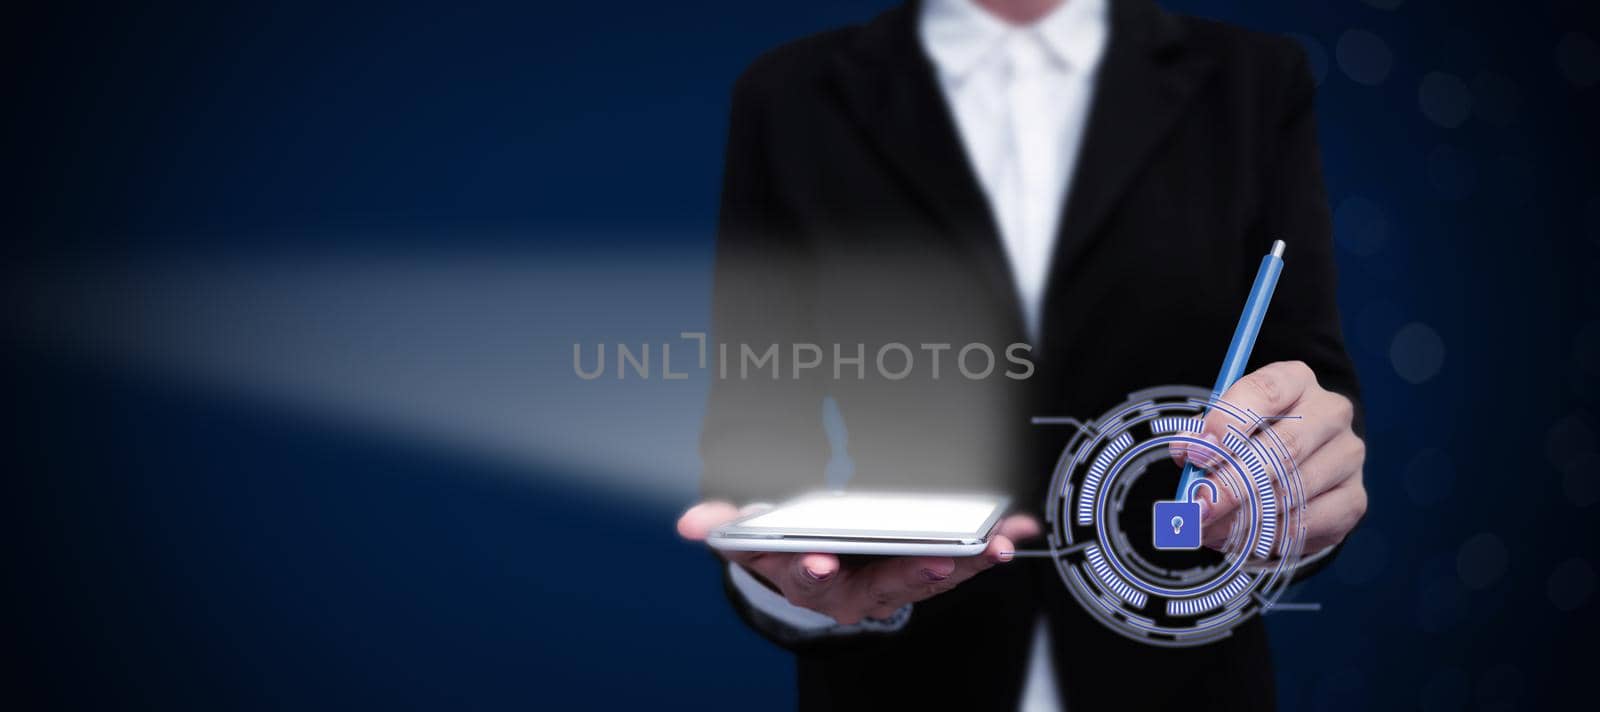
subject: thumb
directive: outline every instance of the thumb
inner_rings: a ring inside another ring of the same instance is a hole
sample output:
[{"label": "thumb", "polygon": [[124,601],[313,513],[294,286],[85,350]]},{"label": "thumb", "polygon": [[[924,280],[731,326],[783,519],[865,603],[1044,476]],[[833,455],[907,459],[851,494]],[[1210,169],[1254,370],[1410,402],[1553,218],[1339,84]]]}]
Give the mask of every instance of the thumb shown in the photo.
[{"label": "thumb", "polygon": [[712,530],[739,517],[740,511],[730,503],[719,501],[707,501],[695,505],[684,512],[677,521],[677,533],[686,540],[695,541],[704,541]]}]

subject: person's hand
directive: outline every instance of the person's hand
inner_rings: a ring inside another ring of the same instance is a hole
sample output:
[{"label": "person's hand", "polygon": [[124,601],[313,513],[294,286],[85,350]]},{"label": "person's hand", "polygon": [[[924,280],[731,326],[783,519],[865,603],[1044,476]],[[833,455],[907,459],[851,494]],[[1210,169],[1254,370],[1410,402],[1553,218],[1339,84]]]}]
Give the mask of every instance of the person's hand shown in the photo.
[{"label": "person's hand", "polygon": [[[1036,536],[1040,530],[1038,523],[1027,515],[1014,515],[1002,521],[982,554],[968,557],[861,557],[864,563],[844,566],[836,555],[823,553],[797,553],[718,551],[726,560],[742,566],[784,596],[790,603],[829,615],[842,625],[856,624],[864,618],[886,618],[906,604],[920,601],[950,590],[984,570],[1014,557],[1014,542]],[[708,501],[686,510],[676,525],[680,535],[691,541],[704,541],[711,530],[740,516],[742,512],[726,502]]]},{"label": "person's hand", "polygon": [[[1285,457],[1297,463],[1306,502],[1301,514],[1306,533],[1304,551],[1310,555],[1339,542],[1356,526],[1366,512],[1367,498],[1362,476],[1366,443],[1352,430],[1353,405],[1347,397],[1322,389],[1310,367],[1300,361],[1272,363],[1239,379],[1220,399],[1239,408],[1246,408],[1263,418],[1287,414],[1300,418],[1272,421],[1271,428],[1286,449]],[[1212,549],[1222,547],[1238,513],[1238,496],[1229,487],[1217,486],[1219,501],[1213,505],[1201,490],[1204,544]],[[1206,417],[1202,437],[1215,443],[1224,442],[1230,415],[1213,412]],[[1197,449],[1193,451],[1197,466],[1215,465]],[[1178,446],[1173,454],[1180,464],[1190,453]]]}]

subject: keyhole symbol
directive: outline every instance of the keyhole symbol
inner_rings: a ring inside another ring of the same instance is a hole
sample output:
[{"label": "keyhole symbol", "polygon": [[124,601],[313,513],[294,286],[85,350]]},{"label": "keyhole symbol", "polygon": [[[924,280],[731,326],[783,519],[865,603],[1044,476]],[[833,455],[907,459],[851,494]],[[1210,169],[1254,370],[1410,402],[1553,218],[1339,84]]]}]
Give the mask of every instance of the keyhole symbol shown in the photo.
[{"label": "keyhole symbol", "polygon": [[1171,524],[1173,531],[1175,535],[1179,533],[1184,523],[1183,517],[1175,516],[1171,520],[1170,524]]}]

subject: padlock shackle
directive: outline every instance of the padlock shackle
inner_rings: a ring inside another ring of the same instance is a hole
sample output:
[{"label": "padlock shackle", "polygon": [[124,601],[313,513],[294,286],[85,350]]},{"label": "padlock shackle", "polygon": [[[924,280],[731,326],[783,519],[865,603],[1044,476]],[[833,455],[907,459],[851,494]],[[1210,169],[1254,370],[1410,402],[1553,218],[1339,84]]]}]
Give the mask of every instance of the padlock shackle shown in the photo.
[{"label": "padlock shackle", "polygon": [[1186,500],[1191,502],[1195,501],[1194,496],[1196,488],[1203,485],[1209,488],[1211,492],[1210,501],[1214,504],[1218,502],[1219,494],[1216,484],[1208,479],[1204,478],[1198,478],[1191,482],[1188,488]]}]

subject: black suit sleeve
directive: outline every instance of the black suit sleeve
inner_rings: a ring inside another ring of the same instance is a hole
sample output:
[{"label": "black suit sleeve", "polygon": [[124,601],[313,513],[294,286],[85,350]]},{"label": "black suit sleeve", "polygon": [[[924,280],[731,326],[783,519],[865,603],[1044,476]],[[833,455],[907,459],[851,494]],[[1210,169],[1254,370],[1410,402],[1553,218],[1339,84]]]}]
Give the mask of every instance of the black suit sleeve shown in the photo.
[{"label": "black suit sleeve", "polygon": [[[1278,132],[1268,162],[1263,242],[1257,255],[1264,253],[1272,239],[1286,240],[1285,269],[1253,356],[1251,369],[1276,361],[1301,360],[1310,365],[1322,387],[1350,398],[1355,407],[1354,430],[1364,436],[1364,416],[1355,368],[1345,348],[1336,298],[1337,275],[1333,247],[1331,216],[1324,184],[1316,131],[1314,105],[1315,84],[1301,48],[1289,40],[1280,66],[1288,68],[1272,124]],[[1303,568],[1296,576],[1302,579],[1325,567],[1337,556],[1337,552]]]}]

